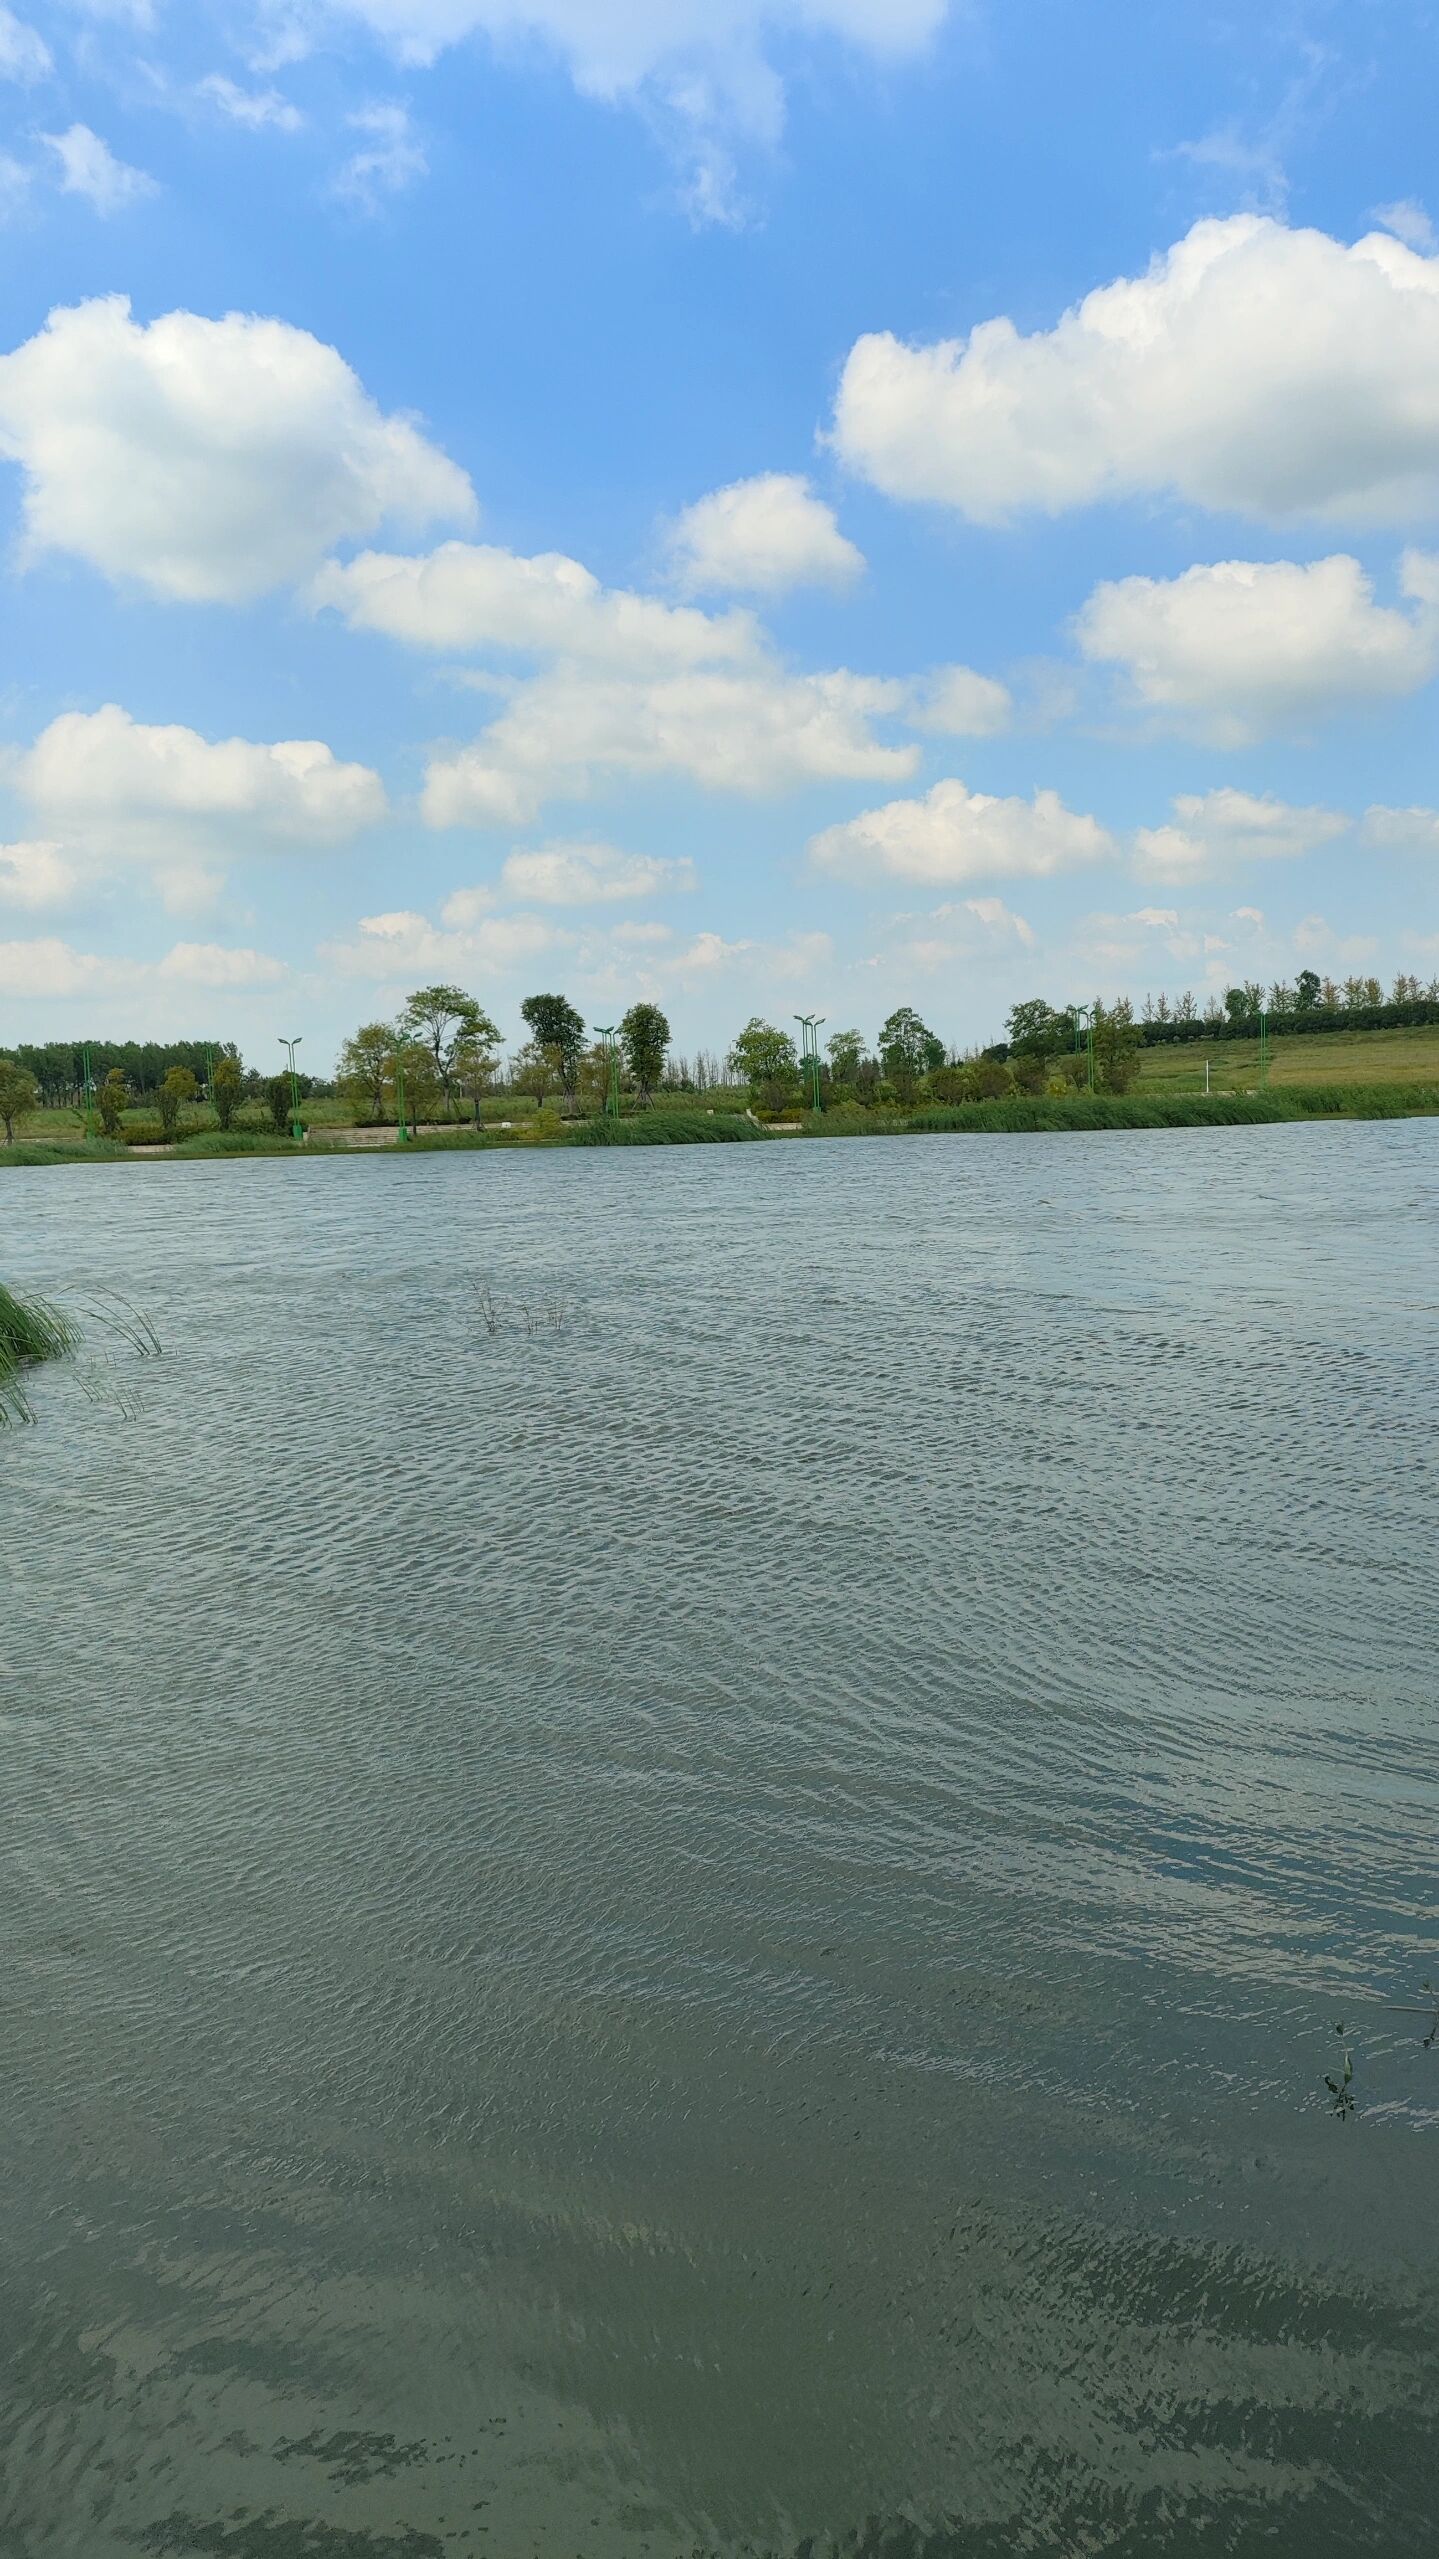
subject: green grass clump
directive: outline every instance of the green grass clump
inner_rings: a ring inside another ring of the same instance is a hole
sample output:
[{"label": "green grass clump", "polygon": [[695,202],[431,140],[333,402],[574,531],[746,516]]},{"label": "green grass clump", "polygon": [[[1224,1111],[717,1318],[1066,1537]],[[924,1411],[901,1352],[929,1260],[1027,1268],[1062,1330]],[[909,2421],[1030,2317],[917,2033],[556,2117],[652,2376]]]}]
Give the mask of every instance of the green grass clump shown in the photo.
[{"label": "green grass clump", "polygon": [[672,1145],[763,1140],[766,1133],[741,1114],[697,1112],[646,1111],[624,1119],[596,1118],[569,1129],[566,1143],[585,1146],[628,1145]]},{"label": "green grass clump", "polygon": [[31,1418],[19,1379],[26,1366],[67,1356],[77,1345],[78,1336],[74,1327],[56,1310],[43,1301],[19,1297],[0,1284],[0,1427],[11,1420]]},{"label": "green grass clump", "polygon": [[171,1152],[176,1159],[187,1160],[244,1156],[286,1156],[302,1153],[306,1150],[287,1137],[255,1131],[232,1128],[229,1132],[207,1129],[181,1139]]}]

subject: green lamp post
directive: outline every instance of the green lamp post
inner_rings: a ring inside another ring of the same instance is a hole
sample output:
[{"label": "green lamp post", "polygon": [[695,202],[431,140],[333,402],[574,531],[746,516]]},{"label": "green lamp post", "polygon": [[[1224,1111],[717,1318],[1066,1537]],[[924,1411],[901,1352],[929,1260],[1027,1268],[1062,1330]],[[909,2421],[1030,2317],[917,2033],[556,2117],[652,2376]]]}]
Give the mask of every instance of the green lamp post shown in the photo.
[{"label": "green lamp post", "polygon": [[301,1117],[295,1051],[302,1042],[301,1037],[289,1039],[279,1034],[280,1043],[287,1051],[292,1103],[291,1124],[292,1137],[298,1144],[303,1142],[305,1132]]},{"label": "green lamp post", "polygon": [[608,1066],[607,1092],[604,1108],[605,1114],[618,1120],[620,1113],[619,1057],[617,1033],[618,1026],[593,1025],[595,1030],[604,1043]]},{"label": "green lamp post", "polygon": [[1268,1008],[1261,1004],[1258,1015],[1259,1027],[1259,1082],[1261,1090],[1267,1087],[1269,1064]]},{"label": "green lamp post", "polygon": [[818,1029],[827,1017],[798,1015],[794,1017],[802,1028],[802,1060],[804,1079],[810,1084],[812,1110],[818,1114],[823,1110]]}]

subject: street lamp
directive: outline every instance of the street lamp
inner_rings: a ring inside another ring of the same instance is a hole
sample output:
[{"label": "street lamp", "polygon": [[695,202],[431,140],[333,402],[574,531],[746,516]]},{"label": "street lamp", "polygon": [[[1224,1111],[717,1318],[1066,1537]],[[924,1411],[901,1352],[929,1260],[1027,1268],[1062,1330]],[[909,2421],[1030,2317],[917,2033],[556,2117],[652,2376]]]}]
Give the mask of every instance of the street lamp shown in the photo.
[{"label": "street lamp", "polygon": [[90,1045],[86,1044],[83,1049],[84,1090],[85,1096],[85,1143],[92,1143],[95,1137],[94,1078]]},{"label": "street lamp", "polygon": [[289,1039],[282,1035],[278,1035],[282,1046],[286,1047],[291,1085],[292,1115],[292,1136],[296,1143],[303,1142],[305,1132],[300,1114],[300,1100],[294,1050],[303,1043],[300,1037]]},{"label": "street lamp", "polygon": [[402,1057],[397,1053],[395,1061],[396,1106],[397,1114],[397,1144],[407,1145],[410,1141],[406,1102],[404,1071]]},{"label": "street lamp", "polygon": [[1095,1089],[1095,1072],[1093,1006],[1074,1005],[1070,1008],[1075,1024],[1075,1051],[1079,1050],[1081,1024],[1085,1029],[1087,1037],[1088,1089],[1092,1096]]},{"label": "street lamp", "polygon": [[606,1099],[604,1107],[605,1113],[618,1119],[620,1115],[619,1056],[617,1041],[618,1026],[592,1025],[604,1044],[609,1069]]},{"label": "street lamp", "polygon": [[1258,1063],[1260,1088],[1264,1089],[1267,1085],[1269,1058],[1268,1012],[1267,1006],[1261,1005],[1258,1012],[1259,1028],[1259,1056]]},{"label": "street lamp", "polygon": [[827,1017],[801,1015],[794,1017],[802,1027],[802,1051],[803,1065],[809,1077],[812,1090],[812,1108],[817,1113],[822,1112],[821,1069],[818,1038],[818,1029]]}]

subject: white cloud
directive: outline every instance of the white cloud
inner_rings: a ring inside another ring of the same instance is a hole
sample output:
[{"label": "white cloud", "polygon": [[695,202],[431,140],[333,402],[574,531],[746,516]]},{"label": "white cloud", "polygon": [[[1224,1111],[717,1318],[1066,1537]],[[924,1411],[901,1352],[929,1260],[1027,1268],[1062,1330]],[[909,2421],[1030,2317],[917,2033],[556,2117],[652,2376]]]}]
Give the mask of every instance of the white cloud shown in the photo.
[{"label": "white cloud", "polygon": [[606,101],[636,103],[681,168],[683,201],[695,221],[740,219],[735,152],[740,143],[774,145],[784,126],[785,88],[770,51],[776,39],[789,56],[800,39],[838,41],[876,57],[897,60],[917,53],[943,22],[950,0],[327,0],[265,0],[278,38],[268,57],[290,59],[330,21],[357,20],[388,42],[401,61],[424,65],[469,36],[486,36],[511,60],[558,58],[583,94]]},{"label": "white cloud", "polygon": [[580,906],[618,902],[681,890],[691,890],[697,885],[693,863],[686,859],[675,860],[628,854],[600,842],[555,842],[530,850],[515,850],[504,864],[500,882],[506,894],[544,906]]},{"label": "white cloud", "polygon": [[948,0],[330,0],[335,13],[353,16],[392,43],[404,59],[429,63],[447,46],[479,32],[501,41],[538,40],[565,60],[580,88],[598,97],[619,98],[684,57],[728,57],[738,65],[752,56],[766,33],[824,34],[883,55],[899,56],[918,49],[939,29]]},{"label": "white cloud", "polygon": [[177,944],[155,963],[85,952],[54,936],[0,942],[0,996],[15,1001],[51,1002],[71,997],[120,996],[132,1002],[146,994],[173,997],[176,991],[258,987],[277,983],[289,974],[284,963],[256,950],[208,944]]},{"label": "white cloud", "polygon": [[103,139],[83,124],[75,123],[64,134],[45,134],[40,137],[55,153],[60,164],[60,186],[62,193],[80,195],[103,217],[109,217],[157,191],[156,183],[148,174],[118,160]]},{"label": "white cloud", "polygon": [[1173,823],[1137,831],[1135,838],[1136,865],[1144,876],[1177,881],[1207,877],[1235,863],[1273,858],[1294,859],[1344,835],[1353,823],[1345,814],[1317,806],[1294,806],[1269,795],[1258,796],[1227,786],[1202,795],[1180,795],[1172,801]]},{"label": "white cloud", "polygon": [[0,77],[28,84],[43,78],[52,68],[52,59],[48,48],[39,34],[15,15],[8,7],[0,6]]},{"label": "white cloud", "polygon": [[12,769],[18,786],[33,804],[73,828],[83,828],[105,839],[167,819],[243,821],[247,838],[254,831],[317,845],[338,843],[385,816],[387,800],[378,774],[359,764],[338,762],[325,744],[301,739],[261,745],[238,737],[212,744],[187,726],[142,724],[112,703],[94,713],[66,713],[54,720]]},{"label": "white cloud", "polygon": [[837,405],[834,440],[847,463],[895,498],[946,502],[978,521],[998,522],[1026,507],[1054,513],[1100,500],[1168,494],[1201,506],[1263,518],[1403,523],[1439,510],[1439,262],[1380,232],[1347,247],[1322,233],[1248,215],[1199,223],[1141,276],[1099,287],[1048,331],[1024,337],[1007,317],[983,322],[966,339],[912,346],[885,332],[860,338],[847,361]]},{"label": "white cloud", "polygon": [[350,129],[367,138],[342,166],[334,182],[335,193],[367,211],[375,211],[384,198],[401,192],[428,172],[428,159],[405,106],[398,103],[374,104],[349,115]]},{"label": "white cloud", "polygon": [[918,750],[882,742],[871,725],[880,718],[946,733],[988,734],[1005,723],[1011,706],[1004,686],[953,666],[919,679],[875,678],[842,670],[797,675],[783,668],[763,627],[748,609],[716,613],[602,585],[581,563],[560,553],[523,557],[500,548],[455,541],[419,556],[365,552],[348,564],[327,563],[309,586],[312,604],[341,612],[350,624],[426,648],[529,655],[551,662],[527,680],[488,674],[471,678],[504,706],[479,740],[431,762],[423,807],[431,824],[526,824],[548,796],[584,796],[602,773],[683,773],[709,787],[758,793],[817,778],[904,779],[917,768]]},{"label": "white cloud", "polygon": [[253,949],[223,946],[211,943],[176,943],[157,966],[157,975],[164,980],[176,979],[197,987],[212,989],[275,984],[289,974],[284,962]]},{"label": "white cloud", "polygon": [[935,670],[915,685],[907,719],[911,727],[938,735],[980,737],[1000,734],[1009,726],[1013,713],[1013,699],[1005,685],[959,664]]},{"label": "white cloud", "polygon": [[1439,233],[1424,206],[1414,199],[1403,199],[1373,208],[1372,218],[1418,253],[1431,256],[1439,247]]},{"label": "white cloud", "polygon": [[431,975],[438,979],[461,977],[464,972],[501,971],[570,944],[572,937],[556,928],[548,919],[525,914],[502,917],[479,916],[466,926],[437,927],[419,911],[398,910],[359,919],[354,939],[322,945],[319,957],[336,974],[384,985]]},{"label": "white cloud", "polygon": [[225,75],[213,74],[200,81],[197,93],[233,122],[251,131],[272,130],[292,134],[300,131],[306,122],[302,112],[277,89],[246,91]]},{"label": "white cloud", "polygon": [[234,314],[217,321],[178,310],[142,328],[133,321],[128,300],[117,296],[53,311],[43,331],[0,360],[0,453],[24,466],[26,548],[74,553],[113,578],[133,578],[166,599],[242,601],[309,572],[336,542],[371,534],[388,517],[411,524],[472,518],[475,500],[466,477],[403,416],[382,414],[335,349],[283,322]]},{"label": "white cloud", "polygon": [[794,933],[781,943],[745,939],[727,940],[714,930],[705,930],[666,957],[665,974],[684,983],[704,981],[742,967],[750,976],[784,985],[804,983],[833,964],[833,940],[826,932]]},{"label": "white cloud", "polygon": [[1373,960],[1378,948],[1376,941],[1368,936],[1344,936],[1321,915],[1316,914],[1305,918],[1295,929],[1293,940],[1295,950],[1306,959],[1323,958],[1332,966],[1360,967]]},{"label": "white cloud", "polygon": [[1373,805],[1364,813],[1362,835],[1365,844],[1379,849],[1439,855],[1439,811],[1423,806],[1397,807]]},{"label": "white cloud", "polygon": [[1079,647],[1088,659],[1121,667],[1141,705],[1191,718],[1224,742],[1239,743],[1352,701],[1409,694],[1429,679],[1439,661],[1439,623],[1432,606],[1433,563],[1411,553],[1405,563],[1404,588],[1419,607],[1412,615],[1375,603],[1371,581],[1354,558],[1342,554],[1308,564],[1232,562],[1195,566],[1170,581],[1137,576],[1096,587],[1076,619]]},{"label": "white cloud", "polygon": [[691,669],[672,676],[606,678],[595,669],[563,666],[515,688],[507,707],[474,745],[430,763],[421,804],[431,826],[526,822],[549,795],[582,796],[604,774],[651,776],[679,772],[706,787],[756,795],[822,779],[904,778],[916,769],[917,749],[884,745],[870,727],[874,713],[893,709],[904,688],[848,674],[792,675],[768,665],[738,671]]},{"label": "white cloud", "polygon": [[57,841],[33,840],[0,845],[0,901],[34,910],[65,903],[74,892],[77,875]]},{"label": "white cloud", "polygon": [[1069,811],[1052,790],[1037,790],[1032,801],[973,793],[960,780],[941,780],[924,798],[899,800],[823,831],[811,840],[809,855],[816,867],[862,881],[897,878],[934,883],[955,883],[992,877],[1046,876],[1112,857],[1118,847],[1095,818]]},{"label": "white cloud", "polygon": [[339,611],[353,628],[382,633],[411,645],[438,650],[493,649],[593,661],[607,669],[662,668],[751,659],[763,646],[759,627],[748,613],[735,611],[716,616],[621,589],[605,589],[583,564],[560,553],[521,556],[499,547],[452,541],[423,556],[364,552],[348,564],[326,563],[308,590],[314,606]]},{"label": "white cloud", "polygon": [[863,555],[840,531],[832,509],[814,495],[806,479],[798,475],[768,473],[722,487],[682,512],[670,534],[670,559],[677,581],[690,592],[725,591],[778,595],[806,585],[844,586],[863,572]]}]

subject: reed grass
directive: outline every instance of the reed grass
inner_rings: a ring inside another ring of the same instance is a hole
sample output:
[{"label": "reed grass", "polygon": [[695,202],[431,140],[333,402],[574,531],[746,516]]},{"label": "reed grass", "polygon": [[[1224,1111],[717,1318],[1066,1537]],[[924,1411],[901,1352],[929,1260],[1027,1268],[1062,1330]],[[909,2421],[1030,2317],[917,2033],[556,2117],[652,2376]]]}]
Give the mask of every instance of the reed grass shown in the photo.
[{"label": "reed grass", "polygon": [[79,1334],[74,1325],[44,1300],[18,1296],[0,1284],[0,1428],[16,1420],[33,1418],[22,1385],[23,1372],[30,1366],[67,1356],[78,1346]]},{"label": "reed grass", "polygon": [[741,1114],[700,1111],[646,1111],[626,1119],[596,1118],[567,1129],[565,1142],[573,1146],[637,1145],[650,1146],[737,1142],[765,1139],[767,1133]]}]

